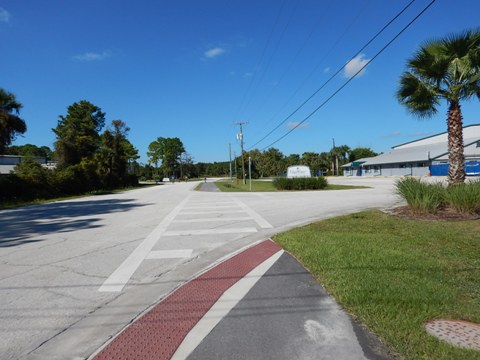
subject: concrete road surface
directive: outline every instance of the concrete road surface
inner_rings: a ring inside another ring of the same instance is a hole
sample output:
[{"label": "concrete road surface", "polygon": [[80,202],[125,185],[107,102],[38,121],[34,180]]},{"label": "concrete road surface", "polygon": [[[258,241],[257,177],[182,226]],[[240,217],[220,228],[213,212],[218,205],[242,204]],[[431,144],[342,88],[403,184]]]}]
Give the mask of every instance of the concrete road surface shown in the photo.
[{"label": "concrete road surface", "polygon": [[373,186],[369,189],[313,192],[249,193],[194,192],[195,183],[175,183],[116,194],[90,197],[0,211],[0,359],[71,359],[86,358],[137,316],[185,282],[231,253],[259,240],[267,238],[278,232],[320,219],[370,208],[392,207],[398,200],[393,194],[393,179],[348,179],[338,178],[329,180],[333,183],[348,183]]}]

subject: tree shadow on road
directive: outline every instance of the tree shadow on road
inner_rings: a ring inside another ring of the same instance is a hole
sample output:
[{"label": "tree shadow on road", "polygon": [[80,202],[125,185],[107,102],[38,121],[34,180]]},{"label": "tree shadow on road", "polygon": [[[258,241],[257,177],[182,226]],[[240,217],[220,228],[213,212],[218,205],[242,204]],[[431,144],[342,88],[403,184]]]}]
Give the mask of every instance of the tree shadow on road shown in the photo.
[{"label": "tree shadow on road", "polygon": [[119,212],[125,212],[141,206],[151,205],[136,203],[134,199],[104,199],[104,200],[70,201],[58,202],[18,208],[0,212],[0,247],[10,247],[40,241],[37,236],[53,233],[69,232],[82,229],[90,229],[100,227],[97,221],[102,220],[97,215]]}]

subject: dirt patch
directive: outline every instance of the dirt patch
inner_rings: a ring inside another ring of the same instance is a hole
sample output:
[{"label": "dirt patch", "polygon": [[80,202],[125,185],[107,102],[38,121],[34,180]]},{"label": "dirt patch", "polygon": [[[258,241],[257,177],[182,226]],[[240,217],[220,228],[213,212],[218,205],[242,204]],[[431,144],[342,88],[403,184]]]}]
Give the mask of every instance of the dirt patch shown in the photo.
[{"label": "dirt patch", "polygon": [[405,218],[415,220],[440,221],[455,221],[476,220],[480,219],[480,214],[465,214],[459,213],[451,209],[443,209],[439,211],[435,214],[414,214],[408,206],[403,206],[395,208],[389,210],[388,213]]}]

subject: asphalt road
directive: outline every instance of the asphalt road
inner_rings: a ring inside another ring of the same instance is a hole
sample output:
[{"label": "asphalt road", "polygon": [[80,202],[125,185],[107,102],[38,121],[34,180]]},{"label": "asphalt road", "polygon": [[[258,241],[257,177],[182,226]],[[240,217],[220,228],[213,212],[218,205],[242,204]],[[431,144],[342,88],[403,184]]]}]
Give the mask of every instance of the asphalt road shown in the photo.
[{"label": "asphalt road", "polygon": [[71,359],[86,358],[136,317],[183,283],[228,255],[258,240],[267,238],[275,233],[320,219],[365,209],[390,207],[399,200],[392,194],[393,179],[349,179],[337,178],[331,182],[374,186],[368,189],[316,192],[272,193],[225,193],[192,191],[198,183],[177,183],[119,193],[0,211],[0,359]]}]

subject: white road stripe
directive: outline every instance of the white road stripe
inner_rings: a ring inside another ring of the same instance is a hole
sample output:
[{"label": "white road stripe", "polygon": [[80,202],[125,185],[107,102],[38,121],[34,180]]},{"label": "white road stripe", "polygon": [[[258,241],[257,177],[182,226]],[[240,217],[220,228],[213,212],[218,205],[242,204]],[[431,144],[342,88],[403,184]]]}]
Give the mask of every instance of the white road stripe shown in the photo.
[{"label": "white road stripe", "polygon": [[144,259],[145,259],[153,247],[166,230],[169,225],[182,209],[189,199],[190,196],[184,200],[165,217],[160,223],[137,247],[113,273],[107,279],[99,289],[100,292],[120,292]]},{"label": "white road stripe", "polygon": [[186,211],[181,213],[180,215],[193,215],[212,214],[228,214],[239,213],[243,213],[246,211],[242,210],[222,210],[220,209],[216,211],[208,211],[210,210],[204,211]]},{"label": "white road stripe", "polygon": [[192,206],[186,207],[183,209],[188,210],[195,210],[208,209],[212,210],[219,209],[223,209],[230,208],[230,209],[239,207],[236,205],[238,204],[233,204],[229,205],[222,205],[218,206],[216,205]]},{"label": "white road stripe", "polygon": [[192,257],[193,249],[181,249],[179,250],[162,250],[152,251],[147,255],[146,259],[165,259],[184,258],[188,258]]},{"label": "white road stripe", "polygon": [[204,218],[190,219],[174,220],[173,223],[201,223],[206,222],[225,221],[243,221],[252,220],[252,218],[248,217],[231,217],[229,218],[220,217],[216,218]]},{"label": "white road stripe", "polygon": [[285,251],[280,250],[254,269],[226,291],[202,318],[192,329],[187,335],[174,354],[170,360],[181,360],[186,359],[201,342],[213,329],[238,303],[279,258]]},{"label": "white road stripe", "polygon": [[214,229],[206,229],[188,230],[184,230],[168,231],[164,232],[163,236],[179,236],[202,235],[225,234],[248,233],[253,233],[259,231],[255,228],[251,227],[245,228],[236,228]]},{"label": "white road stripe", "polygon": [[238,205],[240,207],[253,218],[254,221],[262,228],[273,228],[273,226],[269,223],[262,217],[256,212],[245,204],[243,203],[239,200],[235,198],[232,198]]}]

